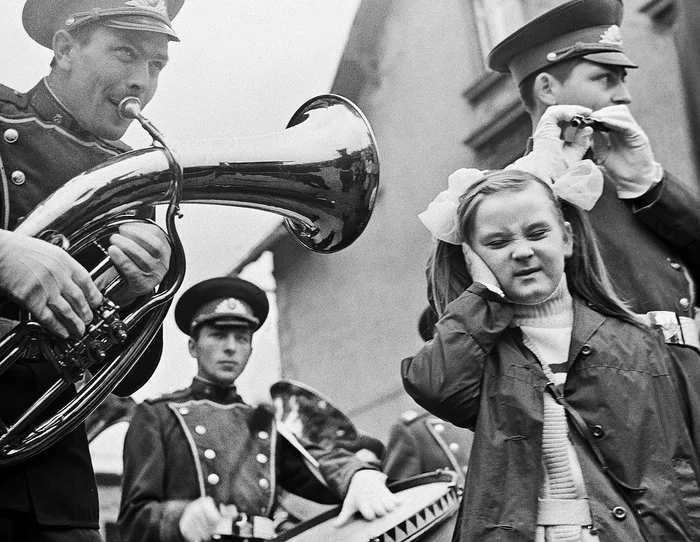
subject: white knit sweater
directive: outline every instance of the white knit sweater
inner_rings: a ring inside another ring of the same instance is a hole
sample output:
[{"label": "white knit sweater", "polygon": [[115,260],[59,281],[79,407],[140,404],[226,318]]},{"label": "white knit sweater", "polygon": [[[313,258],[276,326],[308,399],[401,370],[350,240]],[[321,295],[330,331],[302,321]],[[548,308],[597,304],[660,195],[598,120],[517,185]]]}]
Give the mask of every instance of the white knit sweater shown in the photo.
[{"label": "white knit sweater", "polygon": [[[549,393],[544,392],[544,418],[542,456],[543,469],[545,476],[540,493],[540,508],[538,515],[537,541],[551,542],[580,542],[583,535],[590,540],[589,530],[582,528],[579,513],[578,520],[571,518],[571,523],[567,523],[567,506],[573,500],[581,501],[576,505],[587,510],[586,491],[575,450],[568,436],[568,425],[564,408],[553,399]],[[563,385],[566,381],[567,362],[571,338],[573,319],[573,304],[564,275],[555,292],[546,300],[535,305],[515,305],[514,324],[521,328],[525,345],[535,354],[548,378],[557,385]],[[556,525],[552,524],[551,513],[545,513],[544,507],[555,511]]]}]

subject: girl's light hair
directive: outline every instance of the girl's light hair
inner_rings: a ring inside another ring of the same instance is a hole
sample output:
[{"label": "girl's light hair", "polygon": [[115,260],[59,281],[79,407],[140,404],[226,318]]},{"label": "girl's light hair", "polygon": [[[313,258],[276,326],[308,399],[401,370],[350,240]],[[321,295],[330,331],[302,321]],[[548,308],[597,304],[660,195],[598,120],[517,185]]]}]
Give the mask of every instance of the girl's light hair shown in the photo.
[{"label": "girl's light hair", "polygon": [[[457,211],[462,239],[468,242],[470,233],[474,230],[475,212],[479,204],[490,195],[503,192],[521,192],[534,184],[543,186],[562,227],[565,221],[571,224],[573,235],[573,255],[565,261],[565,270],[568,286],[572,294],[580,298],[604,315],[615,317],[639,325],[643,321],[634,314],[616,292],[604,266],[595,235],[587,215],[578,208],[556,197],[548,184],[531,174],[517,170],[494,170],[485,173],[484,179],[469,187],[460,198],[460,204]],[[461,247],[438,241],[428,263],[427,275],[429,301],[439,316],[443,314],[447,304],[455,299],[473,282],[468,273]]]}]

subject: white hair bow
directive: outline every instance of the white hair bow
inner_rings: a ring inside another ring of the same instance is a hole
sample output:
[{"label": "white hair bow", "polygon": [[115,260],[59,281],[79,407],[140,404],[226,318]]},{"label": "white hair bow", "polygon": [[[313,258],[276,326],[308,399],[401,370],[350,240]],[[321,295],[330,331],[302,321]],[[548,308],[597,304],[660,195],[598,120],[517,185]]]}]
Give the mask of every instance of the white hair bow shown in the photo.
[{"label": "white hair bow", "polygon": [[[538,153],[531,153],[505,168],[525,171],[551,182],[551,188],[558,197],[587,211],[591,210],[602,193],[603,185],[603,175],[597,166],[590,160],[583,160],[575,163],[555,178],[554,166],[558,161]],[[448,177],[448,189],[440,193],[428,206],[427,210],[418,215],[420,220],[436,239],[459,246],[463,241],[459,231],[457,212],[460,198],[469,187],[483,179],[485,172],[475,169],[460,168]]]}]

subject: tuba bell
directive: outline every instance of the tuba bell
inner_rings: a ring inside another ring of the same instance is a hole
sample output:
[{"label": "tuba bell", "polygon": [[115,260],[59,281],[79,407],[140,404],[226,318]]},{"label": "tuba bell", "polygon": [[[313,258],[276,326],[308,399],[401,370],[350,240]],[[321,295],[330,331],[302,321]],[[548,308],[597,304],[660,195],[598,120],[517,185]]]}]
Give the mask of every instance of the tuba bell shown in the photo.
[{"label": "tuba bell", "polygon": [[[348,99],[331,94],[314,97],[299,108],[282,132],[249,138],[207,141],[192,148],[175,150],[140,112],[140,105],[128,97],[123,103],[122,114],[137,119],[154,139],[153,146],[119,155],[73,178],[36,207],[15,230],[63,247],[77,260],[106,233],[125,223],[138,221],[133,212],[154,205],[166,205],[166,234],[172,247],[171,267],[157,290],[124,314],[109,298],[119,285],[117,278],[102,290],[105,300],[82,338],[64,340],[49,334],[26,313],[0,342],[0,375],[29,351],[38,352],[57,369],[57,381],[16,420],[0,420],[0,466],[19,463],[42,451],[82,423],[119,384],[154,338],[185,275],[185,254],[175,226],[181,202],[239,206],[273,212],[284,217],[286,227],[304,247],[319,253],[332,253],[346,248],[362,233],[370,218],[378,189],[379,171],[377,149],[372,130],[362,112]],[[48,408],[65,390],[85,380],[71,401],[58,407]],[[107,257],[89,272],[94,279],[100,276],[110,265]]]}]

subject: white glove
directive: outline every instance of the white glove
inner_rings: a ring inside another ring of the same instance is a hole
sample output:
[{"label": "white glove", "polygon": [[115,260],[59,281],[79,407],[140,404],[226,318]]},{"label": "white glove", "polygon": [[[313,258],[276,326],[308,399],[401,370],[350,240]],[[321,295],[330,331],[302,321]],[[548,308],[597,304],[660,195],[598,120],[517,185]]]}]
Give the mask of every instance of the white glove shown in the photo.
[{"label": "white glove", "polygon": [[562,139],[562,125],[567,125],[575,115],[587,116],[591,113],[591,109],[576,105],[555,105],[547,108],[537,125],[533,137],[533,151],[505,168],[508,169],[517,169],[529,172],[544,180],[557,179],[573,164],[580,161],[590,146],[593,129],[589,127],[568,131],[569,136],[567,140]]},{"label": "white glove", "polygon": [[210,540],[214,534],[218,533],[218,527],[220,523],[224,518],[211,497],[205,496],[197,499],[189,503],[184,510],[179,522],[179,528],[182,535],[187,542],[200,542]]},{"label": "white glove", "polygon": [[590,146],[593,129],[588,127],[572,131],[572,137],[568,140],[562,139],[562,124],[568,125],[575,115],[587,116],[591,114],[591,109],[576,105],[555,105],[547,108],[536,126],[533,136],[533,150],[541,150],[556,153],[560,153],[566,163],[566,168],[581,160]]},{"label": "white glove", "polygon": [[386,475],[378,471],[367,469],[356,471],[352,478],[340,512],[333,525],[337,527],[341,526],[349,521],[355,512],[359,512],[367,520],[372,520],[390,513],[399,505],[399,498],[388,490],[385,484]]},{"label": "white glove", "polygon": [[636,198],[644,194],[663,177],[663,170],[659,163],[655,161],[648,137],[633,117],[627,105],[616,105],[603,108],[593,113],[594,117],[604,123],[610,130],[607,135],[609,150],[601,163],[610,175],[616,187],[619,198],[624,199]]}]

